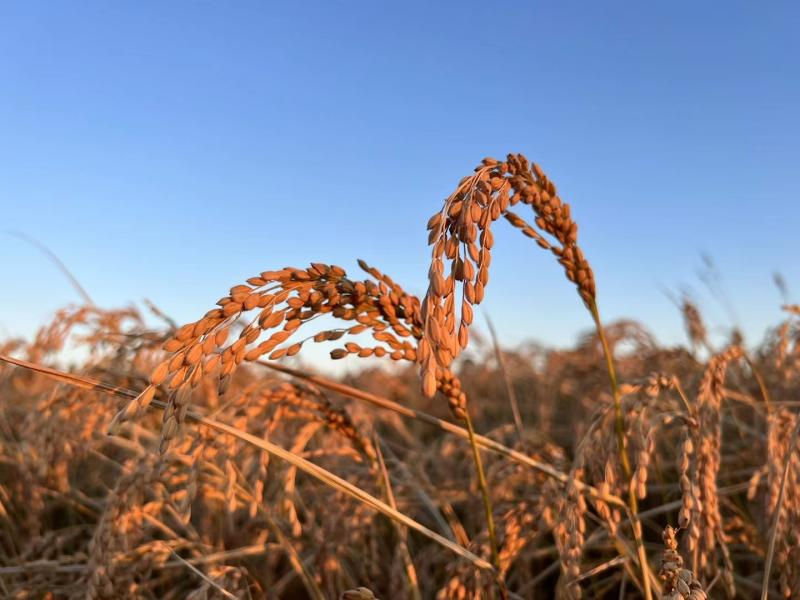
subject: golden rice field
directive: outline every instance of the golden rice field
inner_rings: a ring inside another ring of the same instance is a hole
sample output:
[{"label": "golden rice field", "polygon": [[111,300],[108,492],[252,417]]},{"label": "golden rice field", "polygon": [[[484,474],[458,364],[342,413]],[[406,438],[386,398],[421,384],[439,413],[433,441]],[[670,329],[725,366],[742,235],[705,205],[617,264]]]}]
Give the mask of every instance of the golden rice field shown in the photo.
[{"label": "golden rice field", "polygon": [[[234,286],[194,322],[180,325],[153,306],[115,310],[87,304],[63,309],[30,340],[0,339],[0,595],[4,598],[285,599],[727,598],[800,598],[800,347],[799,306],[785,305],[785,320],[767,333],[759,347],[745,346],[735,331],[724,344],[711,344],[701,314],[688,297],[681,302],[688,340],[684,347],[660,347],[641,324],[601,320],[602,287],[579,243],[577,219],[544,172],[520,154],[484,160],[455,189],[427,224],[431,253],[426,296],[414,297],[382,270],[358,260],[358,270],[322,263],[264,271]],[[566,351],[529,344],[513,349],[471,327],[485,294],[508,292],[489,287],[494,231],[504,221],[530,239],[532,269],[561,268],[583,304],[592,332]],[[293,357],[315,343],[326,343],[332,359],[363,368],[322,377]]]}]

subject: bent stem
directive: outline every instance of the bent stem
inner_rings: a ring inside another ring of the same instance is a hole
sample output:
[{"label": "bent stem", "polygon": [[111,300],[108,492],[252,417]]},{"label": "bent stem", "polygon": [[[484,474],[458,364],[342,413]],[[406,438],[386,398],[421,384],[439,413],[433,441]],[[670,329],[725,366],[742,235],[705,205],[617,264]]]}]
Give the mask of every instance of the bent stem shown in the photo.
[{"label": "bent stem", "polygon": [[642,575],[643,585],[643,592],[646,600],[652,600],[652,593],[650,579],[650,570],[643,541],[643,534],[641,524],[638,515],[638,501],[633,488],[630,484],[632,472],[627,451],[624,420],[620,394],[613,359],[599,314],[597,303],[593,300],[589,306],[603,350],[609,377],[614,405],[616,434],[620,459],[628,485],[628,502],[632,528]]},{"label": "bent stem", "polygon": [[495,575],[501,598],[505,599],[508,597],[500,565],[498,547],[494,522],[492,504],[476,439],[476,435],[474,429],[468,410],[464,410],[464,421],[468,432],[470,445],[471,447],[483,503],[492,558],[492,563],[496,571]]}]

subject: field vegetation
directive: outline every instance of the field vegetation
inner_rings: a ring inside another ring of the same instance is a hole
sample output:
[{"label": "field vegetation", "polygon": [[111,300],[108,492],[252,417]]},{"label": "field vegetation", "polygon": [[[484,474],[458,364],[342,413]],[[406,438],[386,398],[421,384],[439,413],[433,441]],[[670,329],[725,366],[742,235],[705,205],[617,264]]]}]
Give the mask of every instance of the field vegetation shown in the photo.
[{"label": "field vegetation", "polygon": [[[417,298],[381,270],[360,260],[349,270],[322,262],[264,271],[234,286],[198,320],[181,326],[154,306],[113,310],[86,302],[62,310],[30,340],[0,340],[0,596],[11,598],[344,598],[350,600],[421,598],[800,598],[799,307],[786,301],[784,318],[753,347],[734,329],[723,343],[709,337],[701,314],[689,296],[678,299],[688,333],[685,346],[663,347],[638,322],[601,320],[602,287],[579,243],[577,219],[544,172],[520,154],[502,160],[486,159],[454,189],[427,224],[431,249],[427,294]],[[591,328],[571,349],[554,349],[531,344],[505,349],[491,327],[473,329],[478,306],[488,293],[509,293],[489,286],[495,230],[509,225],[532,240],[530,253],[520,259],[520,277],[558,267],[575,287]],[[327,343],[331,359],[364,367],[322,377],[300,361],[304,347]]]}]

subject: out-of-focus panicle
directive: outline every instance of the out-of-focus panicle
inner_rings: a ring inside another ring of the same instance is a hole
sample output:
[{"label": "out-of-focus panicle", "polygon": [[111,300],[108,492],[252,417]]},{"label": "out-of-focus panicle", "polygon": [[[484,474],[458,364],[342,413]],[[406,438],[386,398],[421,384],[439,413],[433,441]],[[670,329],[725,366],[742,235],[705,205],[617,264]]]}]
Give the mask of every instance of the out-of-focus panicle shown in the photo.
[{"label": "out-of-focus panicle", "polygon": [[683,559],[677,550],[678,546],[676,536],[677,530],[669,525],[664,529],[663,538],[665,549],[662,554],[659,566],[659,576],[664,583],[663,598],[667,600],[706,600],[707,595],[700,583],[690,570],[683,568]]},{"label": "out-of-focus panicle", "polygon": [[685,295],[681,302],[681,309],[684,321],[684,326],[693,349],[708,347],[707,331],[700,312],[696,305],[689,296]]},{"label": "out-of-focus panicle", "polygon": [[[697,426],[691,429],[692,437],[693,465],[690,469],[690,482],[692,497],[688,528],[688,550],[693,559],[692,569],[699,577],[703,574],[711,577],[720,573],[730,596],[734,595],[733,573],[724,532],[723,518],[721,513],[718,478],[720,469],[721,453],[723,384],[729,364],[744,357],[742,348],[734,346],[711,358],[701,381],[697,401]],[[717,551],[723,563],[722,569],[718,564]]]},{"label": "out-of-focus panicle", "polygon": [[[775,520],[775,539],[776,543],[775,558],[781,595],[787,598],[793,597],[800,593],[800,448],[794,433],[798,426],[798,416],[783,408],[777,408],[768,416],[767,453],[767,488],[766,501],[768,514],[772,515]],[[783,487],[783,498],[779,505],[781,487]]]}]

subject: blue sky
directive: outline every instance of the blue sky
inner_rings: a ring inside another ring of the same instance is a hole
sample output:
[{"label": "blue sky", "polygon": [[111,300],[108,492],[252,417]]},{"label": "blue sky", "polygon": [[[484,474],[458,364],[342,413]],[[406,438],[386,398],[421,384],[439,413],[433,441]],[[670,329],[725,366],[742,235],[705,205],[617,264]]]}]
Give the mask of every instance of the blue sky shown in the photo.
[{"label": "blue sky", "polygon": [[[262,270],[317,261],[338,263],[355,275],[359,257],[383,269],[415,293],[424,293],[428,257],[424,224],[457,182],[484,156],[523,152],[549,172],[580,224],[581,243],[596,272],[601,309],[606,320],[625,316],[642,320],[664,342],[683,340],[680,317],[662,289],[695,288],[713,328],[727,325],[726,312],[705,293],[696,276],[703,251],[713,256],[744,328],[753,342],[781,315],[771,272],[780,270],[793,290],[800,286],[798,254],[800,101],[800,9],[796,3],[708,2],[635,3],[307,2],[31,2],[0,4],[0,230],[19,230],[45,243],[65,262],[100,305],[119,306],[148,297],[181,322],[199,317],[230,286]],[[486,307],[508,344],[531,338],[565,345],[592,323],[555,262],[518,233],[500,223]],[[29,334],[61,305],[78,299],[68,284],[38,251],[19,239],[0,233],[0,334]]]}]

